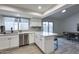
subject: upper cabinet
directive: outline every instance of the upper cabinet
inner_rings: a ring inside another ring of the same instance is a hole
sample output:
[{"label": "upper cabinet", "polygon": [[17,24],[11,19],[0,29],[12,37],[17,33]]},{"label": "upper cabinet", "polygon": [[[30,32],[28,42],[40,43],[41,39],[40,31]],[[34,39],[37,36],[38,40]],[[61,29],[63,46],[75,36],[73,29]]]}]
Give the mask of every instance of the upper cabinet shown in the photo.
[{"label": "upper cabinet", "polygon": [[30,27],[41,27],[42,25],[41,19],[31,19],[30,22]]}]

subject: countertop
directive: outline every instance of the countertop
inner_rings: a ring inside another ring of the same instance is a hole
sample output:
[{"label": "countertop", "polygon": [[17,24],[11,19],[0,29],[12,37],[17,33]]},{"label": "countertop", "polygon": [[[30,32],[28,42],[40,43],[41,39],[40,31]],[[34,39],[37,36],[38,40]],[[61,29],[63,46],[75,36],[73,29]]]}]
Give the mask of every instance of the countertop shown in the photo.
[{"label": "countertop", "polygon": [[40,35],[47,36],[57,36],[59,34],[56,33],[52,33],[44,32]]},{"label": "countertop", "polygon": [[22,32],[18,32],[18,34],[30,33],[35,33],[35,31],[26,31]]},{"label": "countertop", "polygon": [[11,36],[18,35],[18,33],[9,33],[5,34],[0,34],[0,36]]},{"label": "countertop", "polygon": [[37,32],[37,35],[46,36],[57,36],[58,34],[57,33],[53,33],[43,32]]},{"label": "countertop", "polygon": [[38,31],[24,31],[22,32],[18,32],[12,33],[0,34],[0,36],[9,36],[22,34],[27,33],[27,34],[36,33],[37,35],[48,36],[57,36],[59,34],[55,33],[51,33]]},{"label": "countertop", "polygon": [[0,34],[0,36],[10,36],[22,34],[26,33],[31,34],[31,33],[35,33],[35,31],[25,31],[21,32],[16,32],[12,33]]}]

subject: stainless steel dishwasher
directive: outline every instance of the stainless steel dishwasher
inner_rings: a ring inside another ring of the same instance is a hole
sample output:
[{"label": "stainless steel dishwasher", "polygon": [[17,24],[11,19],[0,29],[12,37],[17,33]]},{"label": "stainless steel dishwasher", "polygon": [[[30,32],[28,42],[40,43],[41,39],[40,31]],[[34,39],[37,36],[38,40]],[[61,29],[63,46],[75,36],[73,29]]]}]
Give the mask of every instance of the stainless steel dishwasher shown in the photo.
[{"label": "stainless steel dishwasher", "polygon": [[28,36],[29,35],[25,33],[23,34],[19,34],[19,46],[24,46],[29,44]]}]

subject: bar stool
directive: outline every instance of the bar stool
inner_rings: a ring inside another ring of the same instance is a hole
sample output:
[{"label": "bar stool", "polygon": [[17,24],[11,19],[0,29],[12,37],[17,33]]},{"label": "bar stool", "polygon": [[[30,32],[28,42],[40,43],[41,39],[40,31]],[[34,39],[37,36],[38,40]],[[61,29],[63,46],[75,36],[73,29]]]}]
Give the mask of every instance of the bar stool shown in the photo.
[{"label": "bar stool", "polygon": [[58,48],[58,39],[56,37],[54,40],[55,49],[53,50],[57,50]]}]

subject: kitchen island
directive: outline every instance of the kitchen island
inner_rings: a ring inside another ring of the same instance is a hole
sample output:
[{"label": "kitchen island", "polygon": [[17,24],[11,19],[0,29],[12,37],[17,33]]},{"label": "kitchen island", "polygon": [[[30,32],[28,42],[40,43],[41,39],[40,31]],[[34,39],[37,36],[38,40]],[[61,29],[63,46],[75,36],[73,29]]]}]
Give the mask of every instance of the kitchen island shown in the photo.
[{"label": "kitchen island", "polygon": [[50,53],[54,52],[55,48],[54,44],[54,40],[58,34],[56,33],[52,33],[42,32],[38,32],[40,33],[36,33],[35,36],[35,44],[40,48],[43,53]]}]

